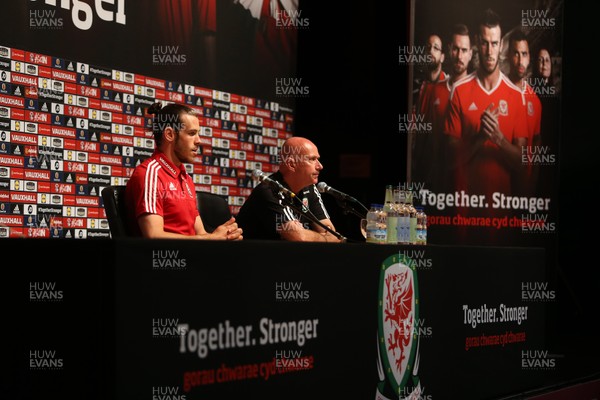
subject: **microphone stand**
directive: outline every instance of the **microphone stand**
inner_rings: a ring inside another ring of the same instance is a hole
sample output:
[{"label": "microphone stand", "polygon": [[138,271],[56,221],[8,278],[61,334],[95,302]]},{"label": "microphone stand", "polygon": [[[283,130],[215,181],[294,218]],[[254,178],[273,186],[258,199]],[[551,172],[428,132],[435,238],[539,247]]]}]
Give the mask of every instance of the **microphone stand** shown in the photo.
[{"label": "microphone stand", "polygon": [[[343,211],[345,215],[346,215],[350,213],[358,217],[359,218],[364,219],[366,218],[366,214],[367,213],[363,214],[350,205],[350,203],[345,199],[341,200],[336,198],[336,200],[337,204],[345,211]],[[363,209],[365,209],[368,213],[368,209],[361,203],[356,200],[357,203],[361,205]]]},{"label": "microphone stand", "polygon": [[297,197],[294,196],[291,200],[289,197],[282,193],[283,198],[287,206],[293,209],[297,212],[305,216],[312,222],[320,226],[327,231],[343,242],[347,242],[347,238],[340,234],[340,233],[333,230],[329,227],[317,219],[307,207],[303,204],[299,207],[293,203],[293,199]]}]

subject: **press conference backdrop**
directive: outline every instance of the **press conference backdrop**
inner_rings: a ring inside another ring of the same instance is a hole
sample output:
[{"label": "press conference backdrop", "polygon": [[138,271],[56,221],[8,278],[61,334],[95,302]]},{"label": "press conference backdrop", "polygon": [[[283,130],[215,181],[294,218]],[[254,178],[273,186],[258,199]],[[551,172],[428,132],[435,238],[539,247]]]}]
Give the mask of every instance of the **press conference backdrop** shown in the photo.
[{"label": "press conference backdrop", "polygon": [[201,147],[194,163],[185,166],[196,184],[196,189],[216,193],[227,199],[233,213],[237,212],[254,185],[249,172],[257,168],[267,173],[275,171],[277,149],[294,131],[293,97],[289,95],[295,64],[295,3],[262,2],[170,1],[145,1],[119,0],[114,2],[48,1],[11,2],[2,6],[6,19],[0,28],[0,237],[109,238],[108,225],[100,197],[101,187],[124,184],[137,164],[152,154],[154,145],[147,108],[156,101],[184,103],[200,113]]},{"label": "press conference backdrop", "polygon": [[[307,83],[296,77],[297,33],[311,22],[295,1],[170,0],[96,2],[39,0],[6,3],[2,10],[7,17],[0,31],[0,237],[15,235],[54,237],[101,237],[109,235],[97,188],[124,181],[138,162],[152,153],[153,143],[145,110],[155,99],[189,104],[202,113],[203,150],[194,166],[188,166],[200,190],[208,190],[227,197],[234,213],[253,187],[247,173],[257,167],[268,173],[273,169],[277,145],[294,132],[294,100],[308,93]],[[411,2],[410,42],[399,44],[400,73],[413,77],[409,104],[413,104],[423,76],[424,38],[430,31],[440,33],[445,50],[448,31],[454,23],[467,23],[473,35],[480,12],[488,6],[500,14],[504,48],[499,61],[502,72],[508,73],[507,35],[518,27],[528,34],[531,52],[527,79],[542,102],[541,144],[528,147],[520,159],[524,170],[538,170],[537,181],[522,195],[498,186],[489,194],[430,178],[448,170],[443,160],[417,146],[436,137],[424,115],[413,115],[411,110],[400,110],[399,134],[412,139],[409,156],[410,184],[416,191],[415,202],[424,206],[429,216],[431,243],[540,245],[551,248],[556,239],[560,111],[563,1],[552,1],[541,7],[537,2],[460,1],[449,4],[435,0]],[[553,84],[540,89],[533,71],[536,50],[546,46],[552,58]],[[329,31],[339,31],[343,20],[328,20]],[[395,170],[387,181],[405,180]],[[442,69],[451,72],[448,52]],[[468,72],[475,70],[476,50]]]}]

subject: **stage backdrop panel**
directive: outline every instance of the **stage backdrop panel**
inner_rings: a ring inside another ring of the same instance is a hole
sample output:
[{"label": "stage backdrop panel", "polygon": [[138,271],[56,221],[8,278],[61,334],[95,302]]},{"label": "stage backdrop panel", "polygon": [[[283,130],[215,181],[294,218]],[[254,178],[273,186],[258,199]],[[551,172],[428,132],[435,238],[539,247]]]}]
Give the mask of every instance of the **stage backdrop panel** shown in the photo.
[{"label": "stage backdrop panel", "polygon": [[[423,206],[429,217],[430,237],[432,243],[537,246],[552,247],[556,244],[558,212],[558,168],[560,156],[559,142],[561,121],[563,33],[564,0],[543,2],[531,1],[462,0],[453,2],[435,0],[411,0],[411,31],[409,43],[399,43],[399,64],[409,75],[408,110],[400,110],[399,130],[408,140],[407,164],[409,185],[415,192],[415,204]],[[525,34],[528,45],[527,59],[520,59],[524,81],[518,87],[512,83],[512,91],[525,93],[518,106],[506,92],[497,96],[493,107],[498,110],[501,129],[509,143],[515,134],[503,121],[517,121],[518,107],[527,120],[527,143],[510,157],[489,140],[483,140],[480,147],[473,146],[475,134],[465,127],[470,118],[478,119],[489,104],[479,106],[467,100],[455,119],[451,104],[457,92],[450,82],[457,71],[451,48],[452,32],[456,24],[464,24],[471,40],[460,44],[471,51],[469,58],[460,59],[468,74],[476,72],[481,62],[478,45],[479,23],[486,9],[496,12],[500,21],[499,54],[492,57],[508,83],[512,79],[509,65],[514,53],[509,52],[509,36],[519,30]],[[442,71],[435,84],[429,83],[427,77],[437,63],[441,63]],[[430,35],[438,35],[437,52],[430,52],[426,44]],[[541,56],[546,57],[547,78],[538,71]],[[457,148],[452,146],[452,134],[458,138]]]},{"label": "stage backdrop panel", "polygon": [[[259,398],[313,398],[325,388],[343,398],[396,398],[413,394],[435,399],[456,398],[472,399],[491,398],[533,388],[548,382],[553,372],[523,366],[528,351],[545,353],[545,303],[523,297],[523,284],[544,281],[544,253],[542,249],[504,248],[430,247],[426,248],[370,245],[327,246],[312,244],[254,242],[197,244],[168,242],[119,241],[117,245],[116,284],[116,399],[149,397],[154,393],[168,393],[192,399],[218,398],[243,395]],[[210,261],[213,254],[219,261]]]},{"label": "stage backdrop panel", "polygon": [[28,240],[6,239],[11,250],[22,256],[8,288],[2,292],[7,326],[7,373],[1,376],[0,385],[9,398],[78,397],[83,393],[94,399],[154,398],[162,395],[185,400],[246,396],[256,398],[314,398],[325,388],[347,398],[396,398],[412,394],[431,399],[461,398],[468,399],[495,398],[552,384],[572,376],[572,360],[561,358],[546,340],[546,309],[555,291],[544,284],[544,250],[531,248],[412,246],[349,244],[338,245],[267,242],[204,242],[128,240],[84,241],[73,249],[72,241],[40,239],[36,254],[30,254]]}]

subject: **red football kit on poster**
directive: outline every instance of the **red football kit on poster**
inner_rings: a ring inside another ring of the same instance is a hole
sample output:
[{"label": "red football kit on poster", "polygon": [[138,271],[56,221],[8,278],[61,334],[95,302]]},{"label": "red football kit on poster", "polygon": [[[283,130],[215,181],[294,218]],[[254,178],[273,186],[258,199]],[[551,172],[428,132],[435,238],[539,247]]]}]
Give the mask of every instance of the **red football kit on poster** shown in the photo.
[{"label": "red football kit on poster", "polygon": [[486,140],[478,150],[466,159],[465,149],[480,133],[481,115],[490,104],[499,109],[498,120],[500,129],[506,139],[510,144],[516,138],[528,138],[528,133],[524,95],[504,74],[500,73],[500,78],[495,86],[489,91],[485,90],[477,76],[474,72],[463,80],[455,84],[451,93],[447,117],[445,121],[445,133],[462,140],[462,145],[458,155],[460,168],[459,174],[465,182],[456,182],[462,186],[458,189],[465,189],[471,194],[485,194],[490,202],[493,192],[511,193],[511,172],[505,155],[499,147],[490,140]]}]

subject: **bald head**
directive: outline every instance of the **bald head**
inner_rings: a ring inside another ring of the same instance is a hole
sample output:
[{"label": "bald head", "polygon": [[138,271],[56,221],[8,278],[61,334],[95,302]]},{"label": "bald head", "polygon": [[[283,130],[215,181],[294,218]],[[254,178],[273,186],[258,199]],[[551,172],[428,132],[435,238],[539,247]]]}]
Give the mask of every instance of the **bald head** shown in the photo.
[{"label": "bald head", "polygon": [[317,184],[319,174],[323,167],[319,160],[320,156],[316,145],[311,141],[305,138],[296,136],[290,138],[285,141],[280,150],[280,164],[279,169],[285,180],[293,191],[298,191],[311,184]]},{"label": "bald head", "polygon": [[285,141],[280,150],[280,164],[284,164],[290,157],[301,156],[310,153],[311,150],[316,149],[316,146],[309,140],[305,138],[301,137],[291,137]]}]

